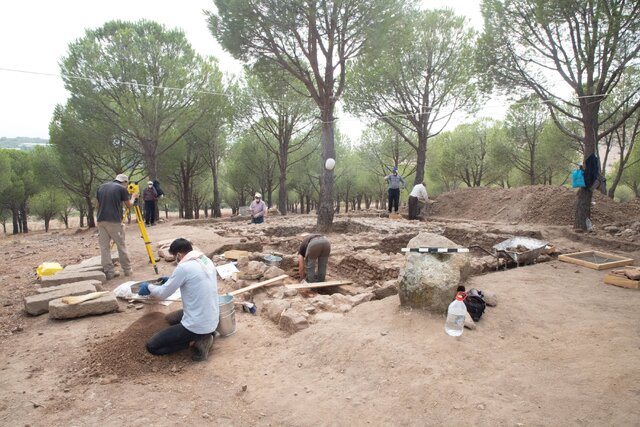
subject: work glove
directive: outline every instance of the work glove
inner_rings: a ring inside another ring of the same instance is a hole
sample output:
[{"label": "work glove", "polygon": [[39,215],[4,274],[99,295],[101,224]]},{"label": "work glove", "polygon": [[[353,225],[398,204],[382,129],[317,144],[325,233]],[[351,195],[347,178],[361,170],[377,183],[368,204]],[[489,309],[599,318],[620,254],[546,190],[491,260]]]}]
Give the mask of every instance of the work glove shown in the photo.
[{"label": "work glove", "polygon": [[168,281],[169,277],[167,276],[163,276],[157,279],[157,283],[161,284],[165,284]]},{"label": "work glove", "polygon": [[143,296],[145,296],[150,295],[149,284],[148,282],[141,282],[140,285],[138,293],[138,295]]}]

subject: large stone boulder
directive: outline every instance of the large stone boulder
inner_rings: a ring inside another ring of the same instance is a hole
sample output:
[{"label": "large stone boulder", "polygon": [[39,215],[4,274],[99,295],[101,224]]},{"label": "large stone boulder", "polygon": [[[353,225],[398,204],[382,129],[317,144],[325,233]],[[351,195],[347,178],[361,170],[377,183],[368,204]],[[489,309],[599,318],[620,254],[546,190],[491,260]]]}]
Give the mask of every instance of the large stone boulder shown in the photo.
[{"label": "large stone boulder", "polygon": [[[406,265],[400,270],[398,295],[402,306],[425,309],[438,314],[445,312],[456,293],[457,286],[464,282],[470,275],[470,264],[468,255],[463,253],[443,254],[434,254],[410,252],[406,255]],[[409,241],[408,247],[412,248],[421,247],[436,247],[453,248],[460,246],[445,237],[435,234],[423,232]]]}]

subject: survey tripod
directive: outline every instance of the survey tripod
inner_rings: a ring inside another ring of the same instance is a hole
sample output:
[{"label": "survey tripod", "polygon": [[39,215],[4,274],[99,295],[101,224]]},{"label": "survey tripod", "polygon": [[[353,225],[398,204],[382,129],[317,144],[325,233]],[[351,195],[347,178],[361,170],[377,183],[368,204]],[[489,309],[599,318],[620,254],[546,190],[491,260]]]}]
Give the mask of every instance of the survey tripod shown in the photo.
[{"label": "survey tripod", "polygon": [[151,246],[151,244],[145,225],[142,213],[138,202],[140,194],[138,183],[130,183],[127,188],[129,193],[132,197],[137,194],[139,196],[134,199],[132,208],[126,208],[123,218],[123,223],[129,215],[131,210],[133,209],[140,232],[145,245],[146,251],[156,274],[158,274],[158,270]]}]

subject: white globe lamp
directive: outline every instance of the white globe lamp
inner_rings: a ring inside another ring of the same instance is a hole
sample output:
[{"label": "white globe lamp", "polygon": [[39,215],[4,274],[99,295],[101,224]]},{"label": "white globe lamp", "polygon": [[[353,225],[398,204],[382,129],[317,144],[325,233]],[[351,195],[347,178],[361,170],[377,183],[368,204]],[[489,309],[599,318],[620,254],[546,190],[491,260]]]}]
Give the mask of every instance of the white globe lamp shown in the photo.
[{"label": "white globe lamp", "polygon": [[332,158],[328,158],[325,162],[325,168],[328,170],[333,170],[335,166],[336,163],[334,159]]}]

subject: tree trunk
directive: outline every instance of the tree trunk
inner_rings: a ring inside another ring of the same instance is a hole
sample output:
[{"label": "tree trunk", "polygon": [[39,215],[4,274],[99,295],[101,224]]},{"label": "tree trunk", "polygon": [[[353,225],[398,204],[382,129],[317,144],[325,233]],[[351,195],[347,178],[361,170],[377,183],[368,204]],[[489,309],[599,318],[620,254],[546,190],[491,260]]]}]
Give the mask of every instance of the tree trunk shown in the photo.
[{"label": "tree trunk", "polygon": [[416,164],[416,171],[413,185],[421,184],[424,180],[424,175],[426,163],[426,153],[428,137],[427,135],[422,133],[418,133],[418,146]]},{"label": "tree trunk", "polygon": [[214,162],[214,166],[211,168],[213,179],[213,196],[212,213],[212,217],[217,218],[222,217],[221,210],[220,196],[219,187],[219,181],[217,171],[217,166]]},{"label": "tree trunk", "polygon": [[333,122],[333,102],[327,101],[324,108],[321,109],[322,129],[322,147],[321,164],[320,191],[319,204],[317,210],[317,228],[319,232],[329,232],[333,224],[334,176],[333,170],[329,170],[324,167],[326,159],[331,158],[335,159],[334,135]]},{"label": "tree trunk", "polygon": [[278,194],[278,208],[281,215],[286,215],[287,213],[286,205],[287,203],[286,175],[286,165],[283,165],[281,160],[280,165],[280,170]]},{"label": "tree trunk", "polygon": [[17,235],[20,231],[20,226],[19,228],[20,223],[19,218],[19,213],[17,208],[12,206],[11,210],[12,214],[12,225],[13,229],[12,234]]},{"label": "tree trunk", "polygon": [[96,224],[94,216],[94,209],[92,201],[90,196],[86,194],[85,198],[85,202],[87,207],[87,226],[90,228],[95,228]]},{"label": "tree trunk", "polygon": [[[583,125],[585,134],[584,145],[584,158],[585,162],[590,155],[595,153],[597,145],[598,122],[598,116],[599,104],[595,103],[588,98],[581,98],[580,101],[583,120]],[[580,188],[577,195],[574,223],[574,228],[585,231],[587,230],[586,220],[590,217],[590,211],[592,195],[592,191],[585,188]]]},{"label": "tree trunk", "polygon": [[28,233],[28,223],[27,212],[26,203],[23,203],[20,208],[20,213],[22,220],[22,232],[24,233]]},{"label": "tree trunk", "polygon": [[45,232],[48,232],[49,230],[50,218],[46,217],[44,218]]}]

